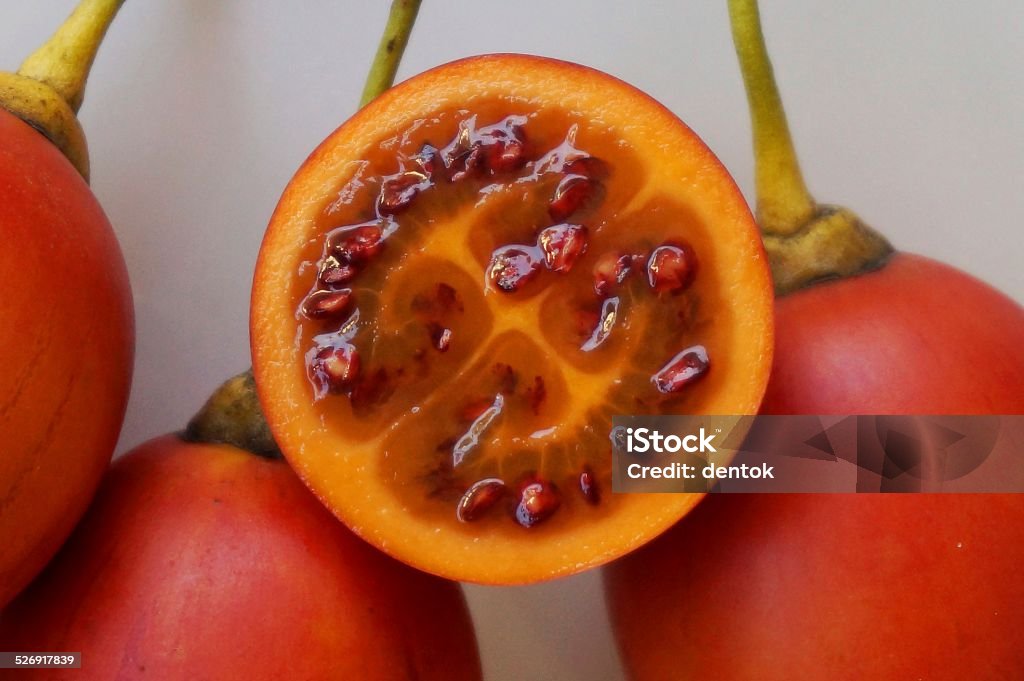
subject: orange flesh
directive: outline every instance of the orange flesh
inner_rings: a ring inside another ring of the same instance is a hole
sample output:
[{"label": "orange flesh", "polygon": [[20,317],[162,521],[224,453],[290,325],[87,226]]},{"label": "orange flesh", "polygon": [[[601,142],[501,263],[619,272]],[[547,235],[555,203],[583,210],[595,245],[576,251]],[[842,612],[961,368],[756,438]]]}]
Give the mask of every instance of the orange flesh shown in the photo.
[{"label": "orange flesh", "polygon": [[[326,504],[363,536],[406,562],[449,577],[482,582],[527,582],[568,573],[608,560],[659,532],[696,503],[696,495],[612,495],[609,432],[614,413],[753,413],[763,391],[770,359],[770,284],[753,223],[727,173],[684,125],[643,95],[611,78],[579,67],[535,58],[498,56],[460,62],[426,74],[386,94],[325,142],[293,180],[271,223],[257,270],[253,307],[254,364],[267,417],[287,457]],[[435,158],[435,172],[403,211],[381,218],[378,201],[384,179],[414,168],[424,142],[443,150],[459,133],[505,122],[516,115],[524,162],[516,167],[482,171],[452,181]],[[561,221],[586,227],[586,249],[562,272],[540,266],[535,276],[515,291],[501,291],[490,274],[496,250],[513,245],[536,250],[540,231]],[[381,226],[384,245],[344,284],[326,285],[323,275],[342,227],[367,223]],[[646,265],[653,249],[666,244],[691,247],[698,266],[692,283],[672,293],[651,290]],[[599,159],[589,173],[594,195],[567,216],[549,214],[549,203],[565,175],[557,163],[566,153]],[[679,352],[696,344],[705,347],[712,366],[702,378],[668,394],[657,389],[651,379]],[[318,351],[340,347],[360,356],[348,380],[328,391],[312,359]],[[310,291],[345,287],[353,293],[345,314],[311,320],[301,310]],[[606,254],[634,255],[630,276],[601,295],[594,291],[594,266]],[[475,482],[500,479],[506,486],[467,523],[455,514]],[[523,484],[539,480],[558,503],[535,522],[522,522]],[[496,62],[518,86],[494,86]],[[449,91],[458,105],[443,105]]]}]

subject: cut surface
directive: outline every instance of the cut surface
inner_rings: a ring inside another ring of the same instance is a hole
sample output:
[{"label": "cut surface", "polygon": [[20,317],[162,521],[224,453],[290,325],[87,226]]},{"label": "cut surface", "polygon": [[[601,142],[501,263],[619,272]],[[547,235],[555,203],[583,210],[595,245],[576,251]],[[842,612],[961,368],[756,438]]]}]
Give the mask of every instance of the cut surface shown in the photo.
[{"label": "cut surface", "polygon": [[264,410],[279,445],[300,475],[332,511],[368,541],[410,564],[451,578],[488,583],[522,583],[569,574],[616,557],[659,533],[698,502],[697,495],[613,495],[609,433],[614,414],[693,413],[739,414],[756,412],[771,364],[771,286],[757,232],[742,197],[722,166],[686,126],[649,97],[606,75],[579,66],[535,57],[494,55],[449,64],[412,79],[383,95],[329,137],[300,169],[283,196],[269,227],[257,265],[252,308],[253,362]]}]

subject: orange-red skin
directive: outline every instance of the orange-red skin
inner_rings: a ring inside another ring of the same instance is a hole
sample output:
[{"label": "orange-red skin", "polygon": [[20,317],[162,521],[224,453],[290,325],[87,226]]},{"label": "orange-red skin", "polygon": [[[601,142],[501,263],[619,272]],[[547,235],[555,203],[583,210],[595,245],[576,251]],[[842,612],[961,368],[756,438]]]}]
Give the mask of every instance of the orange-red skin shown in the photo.
[{"label": "orange-red skin", "polygon": [[131,382],[134,341],[133,309],[127,271],[114,232],[84,180],[62,154],[41,134],[6,111],[0,110],[0,279],[3,283],[0,347],[0,608],[25,586],[58,549],[90,502],[117,442]]},{"label": "orange-red skin", "polygon": [[1006,681],[1024,678],[1024,495],[850,495],[709,495],[690,515],[653,543],[609,567],[606,582],[611,611],[626,666],[636,681],[679,679],[691,681],[883,681],[980,679]]},{"label": "orange-red skin", "polygon": [[[1024,679],[1024,495],[765,495],[710,495],[689,517],[648,547],[612,565],[606,575],[607,593],[625,663],[636,680],[675,678],[718,681],[803,679],[808,681]],[[773,373],[761,412],[775,414],[1024,414],[1024,310],[1003,294],[951,267],[919,256],[898,253],[880,271],[800,291],[777,300],[777,343]]]},{"label": "orange-red skin", "polygon": [[897,253],[881,270],[857,277],[816,286],[780,298],[776,304],[776,352],[762,413],[781,414],[1024,414],[1024,307],[988,285],[952,267],[921,256]]},{"label": "orange-red skin", "polygon": [[[83,668],[68,674],[76,679],[313,679],[422,680],[479,679],[481,672],[474,634],[460,586],[413,570],[385,556],[351,534],[320,505],[283,461],[262,459],[226,445],[186,444],[174,435],[148,442],[114,463],[84,521],[55,560],[0,617],[0,647],[9,650],[75,650],[83,653]],[[18,679],[51,678],[45,671],[25,672]]]}]

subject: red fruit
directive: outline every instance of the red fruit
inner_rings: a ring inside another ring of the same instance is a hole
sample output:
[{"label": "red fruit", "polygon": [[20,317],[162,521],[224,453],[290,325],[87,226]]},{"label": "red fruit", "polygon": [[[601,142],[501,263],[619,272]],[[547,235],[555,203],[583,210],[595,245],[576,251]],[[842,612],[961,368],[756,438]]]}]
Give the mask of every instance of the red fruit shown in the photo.
[{"label": "red fruit", "polygon": [[917,255],[897,254],[882,269],[865,275],[816,286],[782,297],[777,302],[777,349],[768,391],[761,410],[765,413],[852,414],[1024,414],[1024,308],[987,285],[947,265]]},{"label": "red fruit", "polygon": [[0,107],[0,279],[3,283],[2,324],[0,335],[0,607],[26,585],[60,547],[89,503],[117,443],[131,382],[134,341],[134,319],[127,270],[112,228],[82,176],[44,135]]},{"label": "red fruit", "polygon": [[778,495],[712,494],[668,533],[605,571],[610,611],[630,679],[645,680],[676,678],[698,681],[810,681],[1018,679],[1024,670],[1024,581],[1019,577],[1024,558],[1024,495]]},{"label": "red fruit", "polygon": [[[481,674],[471,622],[459,586],[395,562],[351,534],[312,496],[283,461],[264,459],[229,446],[189,444],[167,435],[142,446],[113,464],[92,508],[61,553],[34,584],[15,600],[0,618],[0,641],[13,651],[81,651],[84,666],[72,676],[83,679],[409,679],[479,679]],[[22,670],[15,676],[24,680],[54,678],[53,670]]]}]

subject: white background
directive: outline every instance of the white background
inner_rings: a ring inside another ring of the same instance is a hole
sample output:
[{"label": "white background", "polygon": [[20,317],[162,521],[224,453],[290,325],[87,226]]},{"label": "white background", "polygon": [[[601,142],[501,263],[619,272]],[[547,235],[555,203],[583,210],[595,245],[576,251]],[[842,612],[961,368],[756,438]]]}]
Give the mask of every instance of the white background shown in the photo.
[{"label": "white background", "polygon": [[[99,55],[81,116],[92,150],[93,186],[120,238],[131,275],[137,313],[136,377],[119,453],[157,434],[180,428],[221,379],[248,366],[247,314],[251,274],[265,224],[285,183],[312,148],[353,112],[388,9],[385,1],[128,0]],[[993,283],[1018,300],[1024,299],[1021,247],[1024,222],[1024,6],[1019,0],[977,0],[972,3],[768,1],[762,9],[769,42],[810,187],[820,200],[849,204],[901,248],[946,260]],[[730,39],[724,1],[652,2],[425,0],[399,79],[462,56],[495,51],[529,52],[573,60],[610,72],[653,94],[690,124],[721,158],[751,198],[752,172],[748,117]],[[596,572],[528,588],[468,588],[489,680],[535,679],[620,680]],[[0,67],[12,69],[71,11],[72,0],[4,1],[0,7]]]}]

